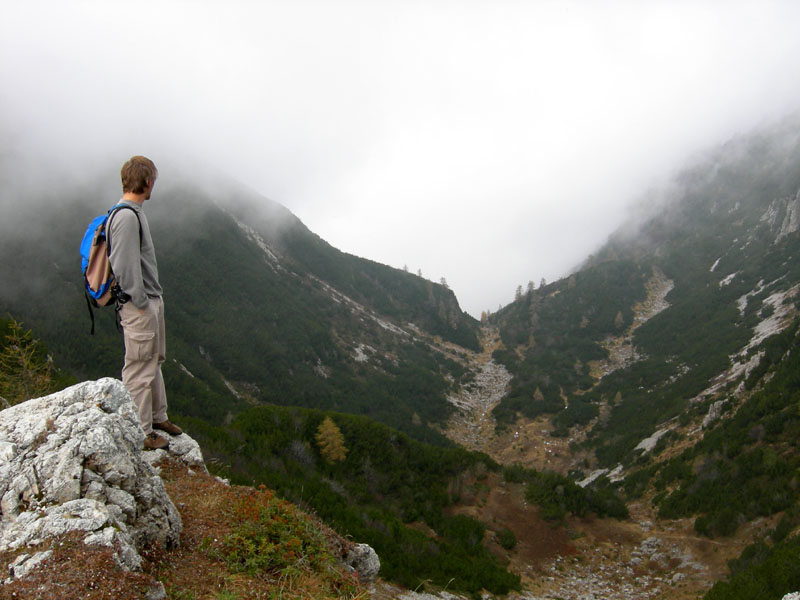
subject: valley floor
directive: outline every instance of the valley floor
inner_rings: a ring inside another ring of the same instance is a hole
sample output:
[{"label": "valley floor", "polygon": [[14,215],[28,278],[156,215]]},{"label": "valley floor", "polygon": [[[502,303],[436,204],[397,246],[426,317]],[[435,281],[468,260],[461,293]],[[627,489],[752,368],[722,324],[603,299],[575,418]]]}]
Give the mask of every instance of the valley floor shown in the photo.
[{"label": "valley floor", "polygon": [[[719,541],[696,536],[691,520],[658,521],[649,500],[629,504],[631,515],[629,520],[571,518],[565,527],[552,525],[539,517],[538,508],[525,503],[523,486],[504,482],[501,476],[491,474],[485,481],[465,482],[462,505],[455,510],[475,517],[495,528],[506,527],[515,532],[518,542],[513,551],[506,551],[488,534],[487,545],[522,578],[524,592],[509,596],[511,600],[588,599],[622,600],[656,598],[680,600],[701,597],[715,582],[727,576],[727,561],[737,556],[754,539],[776,525],[765,520],[742,528],[736,537]],[[502,398],[511,379],[505,368],[492,360],[491,354],[500,342],[496,331],[485,329],[483,333],[484,352],[470,354],[467,361],[476,375],[473,383],[450,400],[459,410],[444,431],[451,439],[472,450],[485,452],[501,464],[518,464],[539,470],[550,470],[565,473],[583,459],[571,455],[567,439],[551,437],[548,418],[518,423],[514,430],[501,435],[495,433],[491,410]],[[394,596],[374,590],[373,598],[402,598],[406,600],[454,599],[459,597],[446,593],[435,596],[410,592]]]}]

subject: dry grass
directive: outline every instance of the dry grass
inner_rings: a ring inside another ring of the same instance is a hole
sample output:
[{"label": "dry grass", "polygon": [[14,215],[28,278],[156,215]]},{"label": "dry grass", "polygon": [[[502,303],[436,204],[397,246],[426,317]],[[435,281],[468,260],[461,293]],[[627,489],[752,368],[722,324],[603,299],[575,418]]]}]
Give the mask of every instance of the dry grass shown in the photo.
[{"label": "dry grass", "polygon": [[[317,600],[340,598],[362,599],[366,597],[364,589],[338,564],[321,569],[308,566],[301,560],[291,567],[257,572],[236,572],[224,558],[224,540],[241,525],[241,508],[270,501],[272,492],[239,486],[228,486],[208,475],[191,471],[171,461],[161,463],[161,474],[168,492],[184,521],[180,547],[170,549],[151,547],[142,552],[144,566],[141,572],[126,572],[116,564],[110,549],[84,546],[81,534],[50,540],[36,549],[29,548],[0,554],[0,567],[8,571],[8,565],[22,552],[53,549],[53,556],[25,579],[0,586],[0,599],[73,600],[142,600],[161,582],[169,600],[254,600],[258,599]],[[331,555],[342,557],[350,545],[322,523],[315,523],[315,527],[322,532]],[[298,510],[288,505],[287,510]]]},{"label": "dry grass", "polygon": [[[0,599],[32,599],[41,600],[66,599],[107,600],[116,599],[125,600],[142,599],[157,582],[147,573],[126,572],[118,567],[110,549],[85,546],[82,542],[83,535],[75,533],[63,538],[50,540],[35,550],[53,550],[53,556],[24,580],[16,580],[10,584],[0,585]],[[23,551],[0,554],[0,563],[8,573],[7,565]]]}]

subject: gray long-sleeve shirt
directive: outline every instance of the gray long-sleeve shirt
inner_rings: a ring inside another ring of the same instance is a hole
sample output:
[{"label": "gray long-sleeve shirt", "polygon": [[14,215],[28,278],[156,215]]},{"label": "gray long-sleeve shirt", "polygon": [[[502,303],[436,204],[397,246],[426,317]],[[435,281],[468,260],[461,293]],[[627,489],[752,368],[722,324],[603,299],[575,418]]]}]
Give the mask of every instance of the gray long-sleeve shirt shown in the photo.
[{"label": "gray long-sleeve shirt", "polygon": [[[140,205],[134,202],[123,201],[122,204],[132,207],[137,215],[126,209],[117,210],[109,221],[110,242],[111,246],[110,261],[113,272],[122,290],[131,297],[131,302],[139,308],[146,308],[149,297],[160,297],[163,291],[158,279],[158,273],[154,247],[147,219]],[[141,242],[140,244],[139,225],[141,221]]]}]

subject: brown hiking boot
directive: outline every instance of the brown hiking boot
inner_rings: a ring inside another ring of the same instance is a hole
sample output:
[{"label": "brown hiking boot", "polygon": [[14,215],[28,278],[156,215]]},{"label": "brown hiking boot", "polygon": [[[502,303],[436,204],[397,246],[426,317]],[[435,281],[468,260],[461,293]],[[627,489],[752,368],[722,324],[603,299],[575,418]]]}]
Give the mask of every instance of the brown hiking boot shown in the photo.
[{"label": "brown hiking boot", "polygon": [[168,420],[160,423],[153,423],[153,428],[161,430],[173,436],[179,435],[183,433],[182,429]]},{"label": "brown hiking boot", "polygon": [[154,432],[150,432],[152,433],[147,434],[144,441],[144,449],[147,450],[167,449],[169,445],[169,440],[159,435]]}]

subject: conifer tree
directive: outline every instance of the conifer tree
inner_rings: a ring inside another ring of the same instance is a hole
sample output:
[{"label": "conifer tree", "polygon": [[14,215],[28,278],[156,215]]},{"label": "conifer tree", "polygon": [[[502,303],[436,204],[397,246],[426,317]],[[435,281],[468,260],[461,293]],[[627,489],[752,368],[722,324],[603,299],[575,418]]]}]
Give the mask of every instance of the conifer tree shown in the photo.
[{"label": "conifer tree", "polygon": [[0,351],[0,408],[15,404],[47,393],[52,391],[52,377],[50,364],[45,358],[41,357],[38,346],[39,342],[33,336],[30,330],[24,330],[21,323],[11,319],[7,326],[7,333]]},{"label": "conifer tree", "polygon": [[340,430],[330,417],[326,417],[318,427],[315,438],[321,454],[324,459],[330,464],[344,461],[348,450],[344,443],[344,437]]}]

